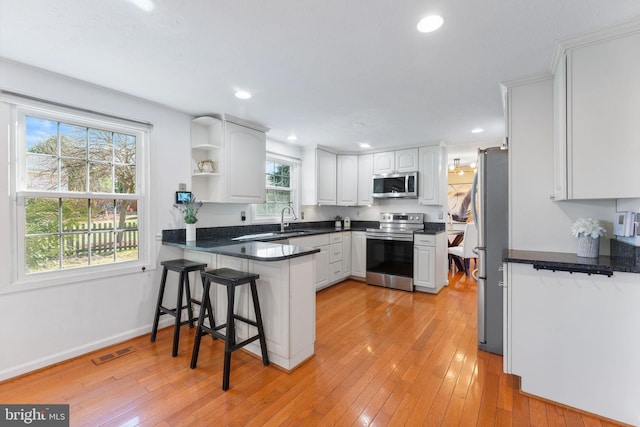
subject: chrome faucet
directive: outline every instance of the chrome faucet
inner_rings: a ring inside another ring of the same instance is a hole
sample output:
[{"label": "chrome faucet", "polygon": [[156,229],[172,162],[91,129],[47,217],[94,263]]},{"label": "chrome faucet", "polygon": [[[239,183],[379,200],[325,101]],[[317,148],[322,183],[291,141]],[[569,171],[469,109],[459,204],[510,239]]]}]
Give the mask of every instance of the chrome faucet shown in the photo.
[{"label": "chrome faucet", "polygon": [[284,232],[285,227],[286,227],[290,224],[286,223],[285,225],[284,220],[284,214],[285,210],[289,209],[290,210],[294,220],[296,220],[298,219],[295,213],[295,212],[291,206],[286,206],[282,209],[281,214],[281,227],[280,231],[283,232]]}]

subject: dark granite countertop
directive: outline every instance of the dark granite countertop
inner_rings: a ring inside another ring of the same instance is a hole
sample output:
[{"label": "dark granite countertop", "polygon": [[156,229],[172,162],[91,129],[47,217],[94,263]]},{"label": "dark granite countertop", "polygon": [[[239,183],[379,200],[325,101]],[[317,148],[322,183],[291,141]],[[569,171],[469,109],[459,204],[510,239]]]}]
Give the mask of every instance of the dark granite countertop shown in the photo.
[{"label": "dark granite countertop", "polygon": [[444,232],[446,232],[446,225],[445,223],[441,223],[427,222],[423,231],[416,231],[415,234],[424,234],[433,235],[438,234]]},{"label": "dark granite countertop", "polygon": [[[319,249],[307,248],[294,245],[285,245],[278,243],[269,243],[280,240],[346,231],[364,231],[368,228],[378,228],[380,224],[376,221],[352,221],[350,230],[335,228],[333,221],[322,221],[318,222],[293,223],[283,232],[279,232],[279,224],[199,228],[197,230],[195,242],[185,242],[186,235],[184,229],[162,230],[162,244],[192,250],[214,253],[261,261],[277,261],[317,253]],[[425,223],[425,230],[418,233],[429,234],[434,234],[445,231],[445,223]]]},{"label": "dark granite countertop", "polygon": [[279,261],[309,255],[320,252],[320,249],[314,248],[309,248],[293,245],[288,245],[258,241],[248,241],[240,243],[220,240],[211,239],[209,240],[199,240],[192,242],[163,242],[164,245],[177,247],[185,249],[212,253],[259,261]]},{"label": "dark granite countertop", "polygon": [[569,253],[548,252],[517,250],[505,250],[503,254],[503,261],[506,262],[532,264],[534,268],[558,271],[576,272],[590,274],[601,274],[611,276],[615,272],[621,272],[640,273],[640,268],[633,259],[627,257],[615,256],[601,256],[597,258],[585,258]]}]

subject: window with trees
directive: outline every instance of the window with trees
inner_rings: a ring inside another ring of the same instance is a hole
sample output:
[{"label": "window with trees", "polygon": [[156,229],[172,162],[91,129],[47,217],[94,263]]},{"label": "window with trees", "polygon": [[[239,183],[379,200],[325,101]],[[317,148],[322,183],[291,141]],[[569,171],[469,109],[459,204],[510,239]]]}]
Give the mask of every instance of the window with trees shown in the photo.
[{"label": "window with trees", "polygon": [[144,219],[143,176],[145,155],[143,151],[148,129],[81,114],[16,107],[15,162],[14,166],[17,228],[16,235],[18,254],[17,279],[40,273],[58,273],[69,270],[100,268],[138,262],[142,261],[141,229],[145,228]]},{"label": "window with trees", "polygon": [[265,178],[266,192],[265,194],[266,202],[255,206],[255,218],[258,220],[273,220],[276,218],[280,221],[280,213],[285,206],[291,206],[297,211],[297,163],[276,158],[267,157],[265,164]]}]

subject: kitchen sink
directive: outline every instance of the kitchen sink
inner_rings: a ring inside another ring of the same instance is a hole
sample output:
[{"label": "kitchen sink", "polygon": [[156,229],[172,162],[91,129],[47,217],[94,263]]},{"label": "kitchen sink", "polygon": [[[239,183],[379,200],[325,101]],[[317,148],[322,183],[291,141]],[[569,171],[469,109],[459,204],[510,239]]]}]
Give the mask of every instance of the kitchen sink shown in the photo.
[{"label": "kitchen sink", "polygon": [[259,233],[244,235],[231,239],[237,241],[267,239],[284,238],[293,237],[303,235],[309,232],[305,230],[289,230],[291,231]]}]

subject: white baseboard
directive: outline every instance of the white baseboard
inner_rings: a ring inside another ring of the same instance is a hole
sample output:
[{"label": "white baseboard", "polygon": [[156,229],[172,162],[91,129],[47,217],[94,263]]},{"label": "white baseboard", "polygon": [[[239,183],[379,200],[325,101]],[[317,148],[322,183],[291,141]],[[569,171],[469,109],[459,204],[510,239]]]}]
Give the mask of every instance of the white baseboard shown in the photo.
[{"label": "white baseboard", "polygon": [[[28,361],[19,365],[7,368],[0,371],[0,381],[4,381],[15,377],[65,361],[133,338],[150,333],[152,328],[151,324],[128,331],[100,340],[44,357],[39,359]],[[174,319],[168,317],[159,321],[159,329],[170,326],[174,323]]]}]

